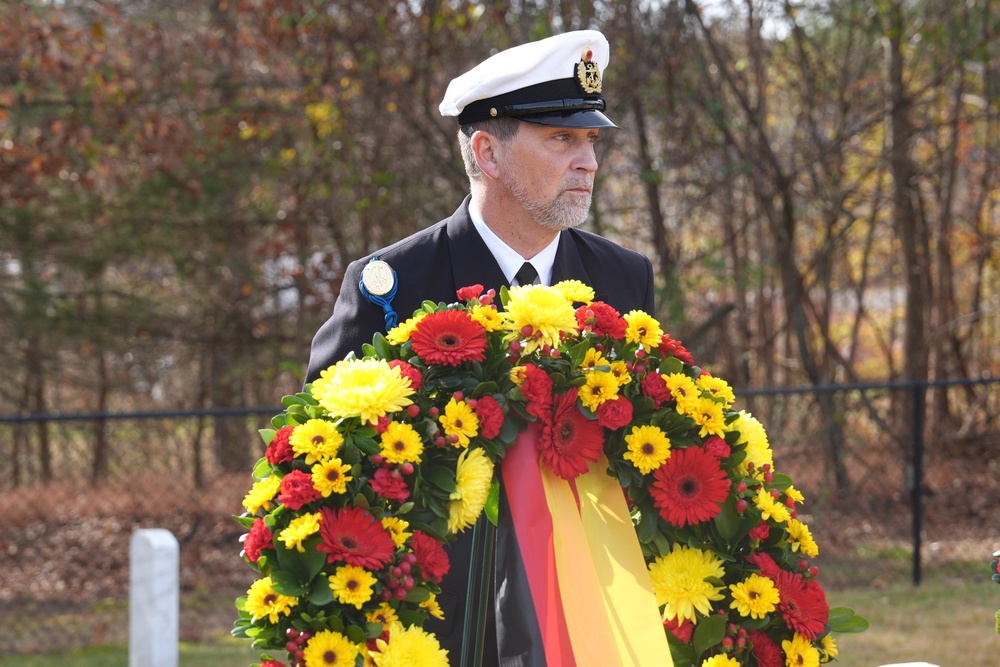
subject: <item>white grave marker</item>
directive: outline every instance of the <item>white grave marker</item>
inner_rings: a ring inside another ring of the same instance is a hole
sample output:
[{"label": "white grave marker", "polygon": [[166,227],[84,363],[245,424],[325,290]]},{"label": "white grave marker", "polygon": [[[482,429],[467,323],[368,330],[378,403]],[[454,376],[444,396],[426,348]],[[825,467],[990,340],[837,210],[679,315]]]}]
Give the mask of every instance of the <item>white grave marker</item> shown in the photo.
[{"label": "white grave marker", "polygon": [[179,617],[179,545],[172,533],[165,529],[139,529],[132,534],[130,543],[129,667],[178,667]]}]

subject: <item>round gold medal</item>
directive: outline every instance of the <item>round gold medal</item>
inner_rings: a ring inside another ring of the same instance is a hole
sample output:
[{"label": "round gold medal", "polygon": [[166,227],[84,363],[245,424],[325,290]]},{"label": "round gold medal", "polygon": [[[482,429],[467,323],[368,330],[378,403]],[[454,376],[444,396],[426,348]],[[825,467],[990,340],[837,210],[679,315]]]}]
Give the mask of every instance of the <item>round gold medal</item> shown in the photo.
[{"label": "round gold medal", "polygon": [[367,291],[372,294],[377,296],[381,296],[390,292],[394,285],[394,274],[392,269],[386,262],[379,260],[375,260],[366,264],[362,273],[362,283]]}]

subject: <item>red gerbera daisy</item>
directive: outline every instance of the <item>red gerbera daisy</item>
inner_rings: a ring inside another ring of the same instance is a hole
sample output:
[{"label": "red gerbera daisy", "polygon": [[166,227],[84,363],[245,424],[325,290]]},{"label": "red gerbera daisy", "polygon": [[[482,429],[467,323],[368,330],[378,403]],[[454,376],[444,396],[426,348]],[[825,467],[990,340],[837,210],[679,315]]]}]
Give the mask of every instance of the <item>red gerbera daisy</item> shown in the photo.
[{"label": "red gerbera daisy", "polygon": [[413,350],[425,363],[453,366],[457,366],[466,361],[483,361],[487,342],[485,328],[469,316],[466,312],[455,310],[442,310],[427,315],[420,320],[411,336]]},{"label": "red gerbera daisy", "polygon": [[348,564],[376,571],[380,569],[390,561],[395,551],[395,546],[391,534],[362,507],[348,507],[337,509],[321,507],[320,533],[322,540],[316,549],[328,553],[327,562],[344,561]]},{"label": "red gerbera daisy", "polygon": [[654,498],[654,503],[660,510],[660,515],[671,524],[680,527],[713,519],[721,510],[721,504],[727,496],[731,484],[717,459],[697,446],[674,451],[664,464],[653,472],[655,481],[650,490]]},{"label": "red gerbera daisy", "polygon": [[814,640],[824,629],[828,619],[829,608],[823,590],[817,582],[804,579],[801,575],[783,570],[779,570],[774,578],[775,584],[779,590],[780,600],[778,607],[788,627],[810,640]]},{"label": "red gerbera daisy", "polygon": [[599,301],[577,308],[576,317],[581,330],[588,327],[597,335],[606,335],[618,339],[623,339],[627,329],[627,324],[618,311],[606,303]]},{"label": "red gerbera daisy", "polygon": [[762,552],[758,552],[747,557],[748,562],[760,570],[761,574],[775,581],[778,574],[781,569],[770,555]]},{"label": "red gerbera daisy", "polygon": [[253,523],[250,531],[246,536],[243,545],[244,552],[248,560],[252,563],[257,563],[262,549],[274,549],[273,544],[273,534],[266,526],[264,520],[260,518],[256,518]]},{"label": "red gerbera daisy", "polygon": [[760,631],[752,630],[747,634],[752,644],[752,652],[757,661],[758,667],[784,667],[784,662],[782,659],[781,650],[775,642],[766,634]]},{"label": "red gerbera daisy", "polygon": [[596,461],[602,452],[603,442],[603,430],[598,422],[587,419],[580,411],[577,405],[577,389],[573,388],[568,392],[555,398],[550,419],[545,419],[542,432],[538,444],[543,463],[559,477],[570,480],[588,471],[587,461]]},{"label": "red gerbera daisy", "polygon": [[450,569],[450,560],[439,541],[419,530],[415,530],[409,542],[417,559],[417,565],[424,577],[439,584],[443,577]]}]

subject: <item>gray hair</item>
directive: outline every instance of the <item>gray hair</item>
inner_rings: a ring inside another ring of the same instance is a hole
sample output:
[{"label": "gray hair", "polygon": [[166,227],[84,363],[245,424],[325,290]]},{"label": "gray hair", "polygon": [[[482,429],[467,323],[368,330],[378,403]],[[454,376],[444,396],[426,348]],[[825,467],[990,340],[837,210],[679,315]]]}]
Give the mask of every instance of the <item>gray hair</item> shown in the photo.
[{"label": "gray hair", "polygon": [[458,133],[459,144],[467,174],[471,182],[479,180],[483,174],[475,158],[470,139],[475,132],[481,130],[489,133],[502,143],[506,143],[512,140],[516,135],[520,126],[521,122],[514,118],[508,117],[498,117],[467,124],[461,126]]}]

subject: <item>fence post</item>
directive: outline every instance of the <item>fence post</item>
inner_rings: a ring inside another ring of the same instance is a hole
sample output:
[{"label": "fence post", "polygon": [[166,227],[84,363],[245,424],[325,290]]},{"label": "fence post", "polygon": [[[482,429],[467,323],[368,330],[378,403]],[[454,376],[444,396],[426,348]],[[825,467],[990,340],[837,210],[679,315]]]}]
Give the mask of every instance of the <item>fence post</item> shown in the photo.
[{"label": "fence post", "polygon": [[922,540],[922,507],[923,473],[924,427],[927,383],[923,381],[917,381],[913,386],[913,449],[912,492],[913,571],[912,576],[914,585],[920,585],[922,578],[921,548]]}]

